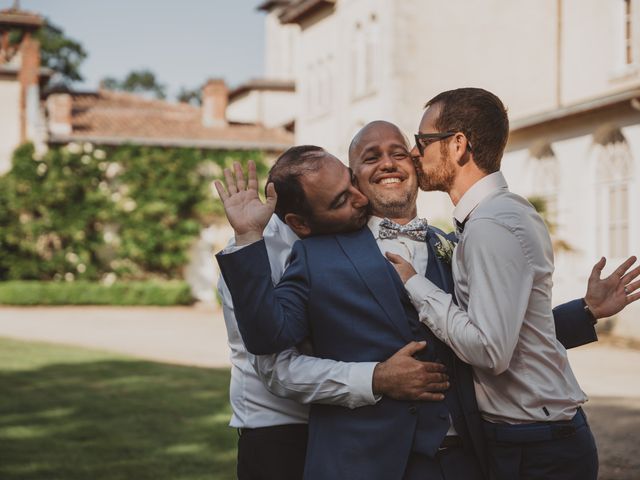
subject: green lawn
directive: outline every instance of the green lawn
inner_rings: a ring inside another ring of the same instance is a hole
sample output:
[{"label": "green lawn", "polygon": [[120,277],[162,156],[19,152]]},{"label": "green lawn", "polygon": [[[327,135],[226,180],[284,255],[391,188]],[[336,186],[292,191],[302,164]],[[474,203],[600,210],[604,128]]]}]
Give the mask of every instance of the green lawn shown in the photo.
[{"label": "green lawn", "polygon": [[21,342],[0,338],[0,479],[93,480],[105,479],[160,480],[234,479],[237,433],[226,425],[231,414],[228,402],[229,371],[179,366],[138,360],[113,354],[46,344]]}]

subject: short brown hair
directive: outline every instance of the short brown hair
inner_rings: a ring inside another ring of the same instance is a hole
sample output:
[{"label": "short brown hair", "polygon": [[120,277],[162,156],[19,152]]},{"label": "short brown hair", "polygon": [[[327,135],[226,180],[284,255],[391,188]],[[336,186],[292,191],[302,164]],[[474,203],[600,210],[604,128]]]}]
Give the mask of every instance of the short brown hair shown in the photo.
[{"label": "short brown hair", "polygon": [[293,146],[283,153],[276,161],[269,173],[267,183],[273,183],[278,197],[274,213],[284,222],[287,213],[295,213],[308,218],[312,215],[312,211],[299,178],[305,174],[317,171],[322,166],[325,150],[320,147],[312,145]]},{"label": "short brown hair", "polygon": [[441,109],[439,116],[435,123],[435,127],[442,132],[463,132],[472,146],[473,160],[482,171],[488,174],[498,171],[503,153],[508,139],[509,125],[506,108],[497,96],[483,89],[477,88],[461,88],[453,90],[442,92],[427,102],[425,107],[439,105]]}]

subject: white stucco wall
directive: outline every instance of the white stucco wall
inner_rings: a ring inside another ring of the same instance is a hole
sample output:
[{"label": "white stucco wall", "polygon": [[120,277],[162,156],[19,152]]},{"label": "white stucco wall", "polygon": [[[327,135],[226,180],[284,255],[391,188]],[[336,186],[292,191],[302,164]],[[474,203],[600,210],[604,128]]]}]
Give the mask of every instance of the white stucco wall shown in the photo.
[{"label": "white stucco wall", "polygon": [[640,6],[640,2],[636,0],[632,3],[634,34],[633,47],[634,65],[625,66],[623,41],[624,35],[623,0],[563,0],[562,57],[562,98],[564,104],[570,104],[635,86],[640,83]]},{"label": "white stucco wall", "polygon": [[265,73],[267,78],[286,80],[290,80],[294,78],[297,65],[299,26],[289,24],[283,25],[279,22],[278,17],[281,9],[274,9],[266,15],[265,22]]},{"label": "white stucco wall", "polygon": [[[621,0],[533,0],[465,2],[462,9],[458,2],[443,2],[435,0],[337,0],[334,14],[309,20],[300,33],[297,77],[299,112],[296,123],[296,142],[319,144],[346,160],[346,147],[357,128],[379,117],[396,123],[411,139],[417,128],[424,103],[441,91],[464,86],[483,87],[495,93],[507,104],[511,121],[640,86],[640,0],[632,0],[634,65],[625,66],[620,42],[623,28]],[[531,145],[540,140],[550,140],[558,161],[559,188],[557,237],[573,246],[573,252],[557,254],[554,294],[556,303],[583,295],[591,268],[600,256],[596,240],[597,205],[595,192],[596,184],[592,133],[606,121],[619,125],[631,148],[635,164],[629,199],[630,213],[629,254],[640,254],[640,119],[629,121],[629,116],[638,116],[627,109],[623,116],[602,118],[595,113],[578,123],[570,121],[560,129],[550,126],[538,136],[533,135],[510,147],[503,162],[503,170],[513,190],[526,196],[540,193],[529,152]],[[356,23],[364,24],[372,14],[376,16],[379,37],[376,50],[377,76],[375,87],[366,95],[356,98],[352,95],[355,71],[353,63]],[[450,222],[452,206],[447,196],[439,193],[420,193],[419,213],[434,223]],[[634,305],[616,319],[616,333],[640,338],[639,306]],[[320,105],[313,102],[314,83],[323,70],[318,65],[328,66],[331,77],[330,100]],[[623,260],[610,258],[607,271]]]},{"label": "white stucco wall", "polygon": [[20,137],[20,108],[19,104],[20,92],[20,85],[18,81],[0,79],[0,175],[9,170],[11,166],[11,159],[14,149],[19,145]]},{"label": "white stucco wall", "polygon": [[237,97],[230,101],[226,110],[226,116],[228,120],[233,122],[256,123],[258,120],[259,91],[251,91],[246,94]]},{"label": "white stucco wall", "polygon": [[233,122],[256,123],[262,124],[267,128],[283,126],[295,119],[295,113],[297,105],[295,92],[260,90],[253,90],[232,100],[227,107],[226,114],[228,120]]}]

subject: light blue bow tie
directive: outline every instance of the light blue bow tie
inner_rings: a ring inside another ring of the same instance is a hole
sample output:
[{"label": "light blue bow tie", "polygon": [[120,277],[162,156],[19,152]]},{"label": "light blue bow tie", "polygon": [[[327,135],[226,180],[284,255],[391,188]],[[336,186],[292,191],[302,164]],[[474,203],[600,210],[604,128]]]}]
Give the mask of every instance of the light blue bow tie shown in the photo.
[{"label": "light blue bow tie", "polygon": [[380,239],[390,239],[397,238],[398,234],[403,234],[412,239],[418,241],[425,241],[428,228],[428,223],[426,219],[417,218],[405,225],[401,225],[385,217],[380,223],[379,228],[379,235]]}]

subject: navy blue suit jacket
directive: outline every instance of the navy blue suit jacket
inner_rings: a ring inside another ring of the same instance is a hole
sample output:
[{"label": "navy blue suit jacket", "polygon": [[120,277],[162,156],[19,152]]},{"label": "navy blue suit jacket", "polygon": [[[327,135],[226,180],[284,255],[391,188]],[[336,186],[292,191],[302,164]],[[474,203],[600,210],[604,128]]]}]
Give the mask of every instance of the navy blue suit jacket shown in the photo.
[{"label": "navy blue suit jacket", "polygon": [[[217,256],[221,271],[232,295],[237,321],[247,349],[254,354],[276,353],[310,337],[316,356],[343,361],[384,361],[410,341],[427,339],[411,329],[394,282],[399,280],[382,255],[369,229],[365,228],[353,233],[310,238],[294,244],[290,264],[277,287],[273,287],[267,253],[263,242],[258,242],[232,254]],[[310,413],[308,450],[305,471],[305,479],[401,479],[418,429],[442,432],[442,423],[450,423],[443,402],[403,402],[384,397],[377,404],[352,410],[338,406],[313,405]],[[464,419],[463,435],[467,445],[473,447],[486,473],[486,462],[480,417],[477,407],[470,367],[456,358],[451,388],[456,388]],[[445,291],[452,291],[453,285],[450,268],[438,259],[433,246],[437,240],[431,231],[427,277]],[[577,326],[588,325],[578,304],[566,306],[560,314],[575,320]],[[586,343],[592,336],[592,329],[579,328],[569,336],[572,343]]]}]

